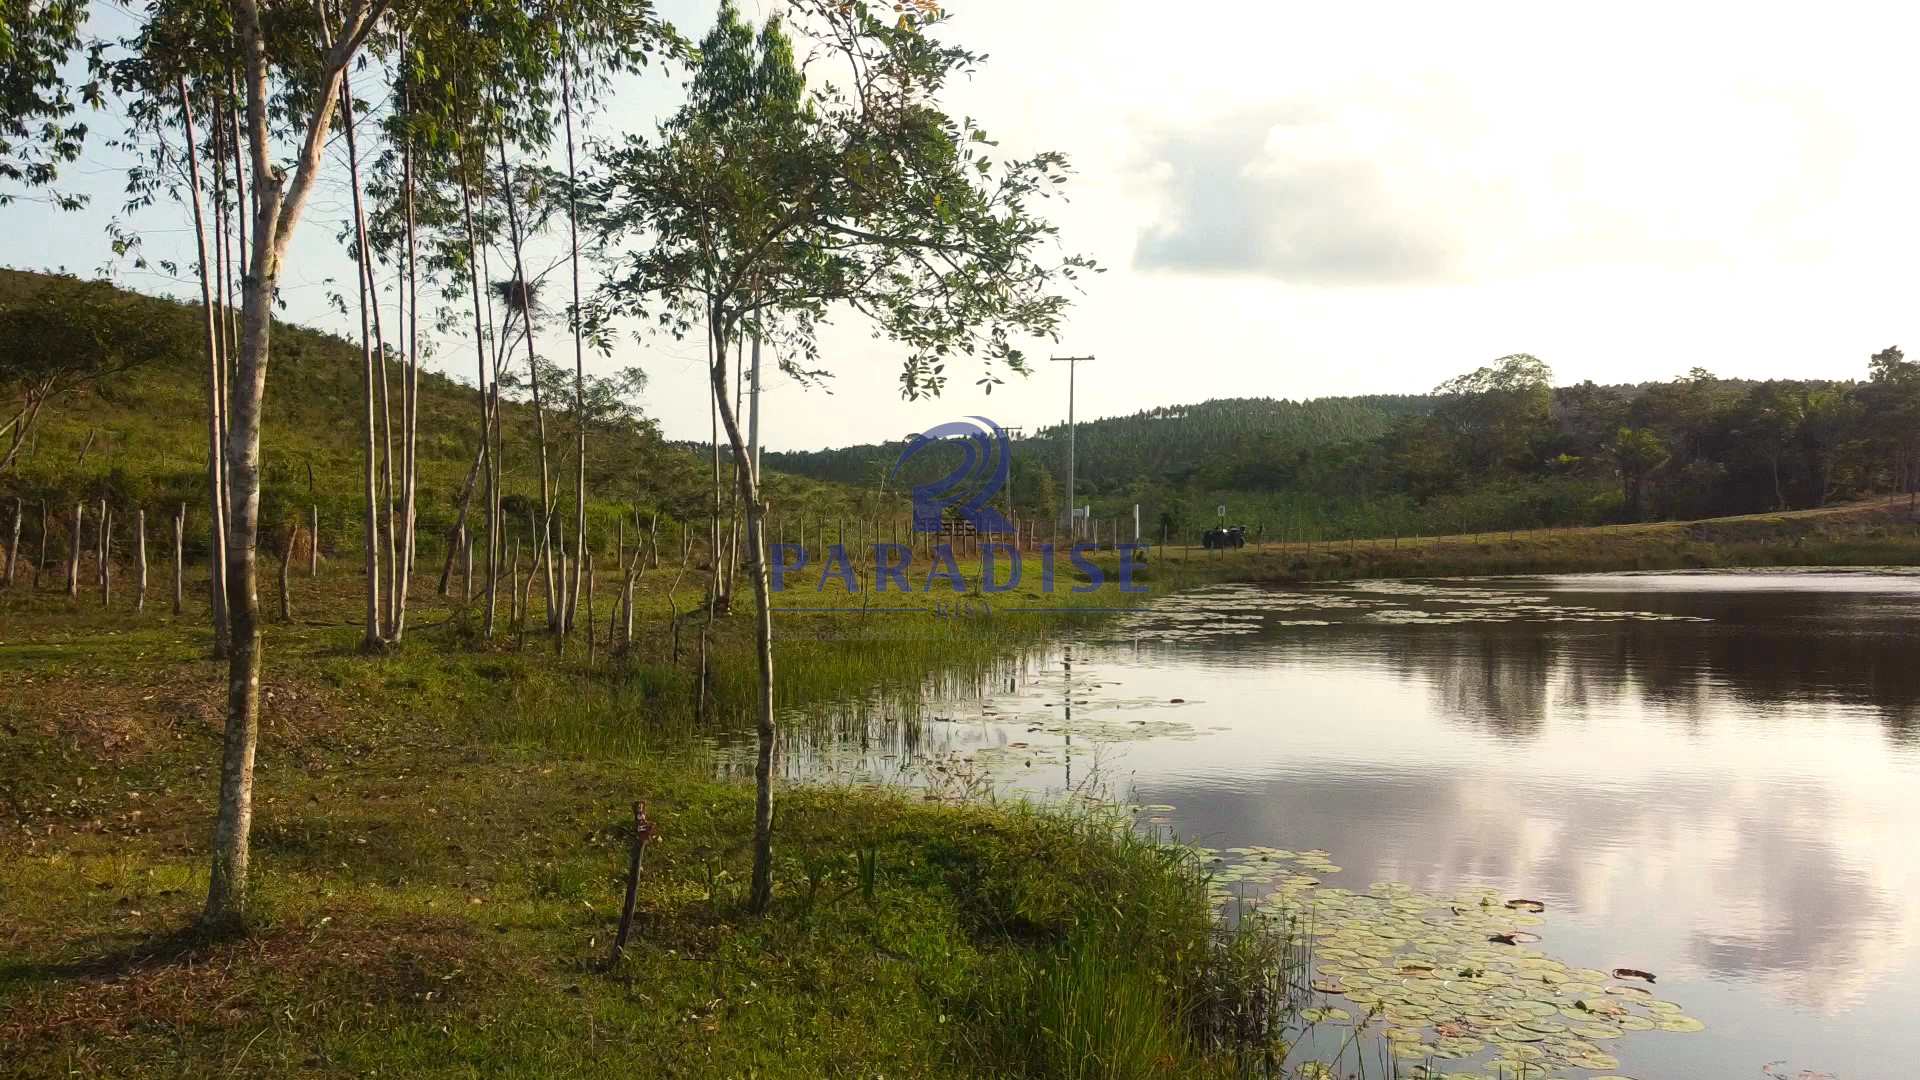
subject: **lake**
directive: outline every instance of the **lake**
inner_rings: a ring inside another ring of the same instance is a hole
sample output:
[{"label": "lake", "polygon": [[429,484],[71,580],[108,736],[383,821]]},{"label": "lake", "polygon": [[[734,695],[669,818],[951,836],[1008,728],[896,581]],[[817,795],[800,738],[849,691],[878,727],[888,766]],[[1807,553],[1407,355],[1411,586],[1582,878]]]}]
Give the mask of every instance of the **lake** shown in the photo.
[{"label": "lake", "polygon": [[[1309,913],[1322,902],[1314,965],[1328,1029],[1377,1007],[1410,1046],[1401,1069],[1437,1044],[1452,1051],[1432,1066],[1481,1075],[1490,1055],[1557,1066],[1529,1075],[1703,1078],[1819,1075],[1858,1079],[1906,1074],[1920,1050],[1920,575],[1897,571],[1771,571],[1590,575],[1280,587],[1220,586],[1155,599],[1141,611],[1089,627],[1086,639],[1031,655],[985,684],[933,696],[918,723],[846,725],[833,745],[791,746],[785,767],[793,777],[830,776],[1042,795],[1104,790],[1134,802],[1138,821],[1206,849],[1235,911],[1255,899]],[[1497,1008],[1469,1004],[1484,989]]]}]

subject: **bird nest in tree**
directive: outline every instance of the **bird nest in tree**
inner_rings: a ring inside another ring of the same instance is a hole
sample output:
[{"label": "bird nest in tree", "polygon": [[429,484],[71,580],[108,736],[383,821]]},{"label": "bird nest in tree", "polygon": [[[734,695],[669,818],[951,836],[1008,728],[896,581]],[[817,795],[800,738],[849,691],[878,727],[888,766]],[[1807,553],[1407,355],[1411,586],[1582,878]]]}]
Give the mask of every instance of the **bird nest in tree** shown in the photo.
[{"label": "bird nest in tree", "polygon": [[536,284],[516,278],[496,282],[492,285],[495,293],[513,310],[519,313],[528,313],[538,309],[538,288]]}]

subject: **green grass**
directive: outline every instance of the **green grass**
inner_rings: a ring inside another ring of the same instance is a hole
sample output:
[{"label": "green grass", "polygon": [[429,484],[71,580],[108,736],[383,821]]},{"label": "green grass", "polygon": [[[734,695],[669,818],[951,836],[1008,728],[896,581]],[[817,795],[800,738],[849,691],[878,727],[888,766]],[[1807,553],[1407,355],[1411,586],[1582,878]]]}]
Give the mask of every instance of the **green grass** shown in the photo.
[{"label": "green grass", "polygon": [[[1260,1040],[1269,1036],[1276,1000],[1254,992],[1273,972],[1255,944],[1222,945],[1192,861],[1096,817],[928,802],[907,793],[783,787],[777,805],[775,911],[763,919],[744,912],[752,790],[720,779],[704,747],[743,715],[752,669],[744,616],[714,623],[712,701],[697,724],[695,654],[700,615],[682,615],[680,661],[672,660],[665,573],[644,579],[632,654],[587,660],[578,639],[558,658],[542,634],[477,642],[474,611],[421,583],[409,640],[376,657],[357,651],[357,575],[341,563],[293,580],[293,621],[269,620],[254,839],[256,902],[248,936],[216,942],[185,937],[203,897],[224,671],[210,659],[198,575],[179,621],[158,600],[136,615],[124,587],[110,609],[52,588],[0,590],[0,1031],[11,1075],[252,1075],[1169,1076],[1224,1074],[1253,1043],[1236,1037],[1248,1001],[1261,1001]],[[841,613],[780,615],[782,703],[801,709],[984,665],[1074,616],[1027,616],[1012,629],[962,620]],[[605,965],[619,900],[629,802],[643,799],[662,830],[642,874],[635,939],[622,963]],[[613,591],[602,578],[596,614],[603,631]],[[685,613],[699,589],[684,581],[677,605]]]},{"label": "green grass", "polygon": [[1920,565],[1920,519],[1903,496],[1817,509],[1682,522],[1473,533],[1441,536],[1262,545],[1219,553],[1176,547],[1163,552],[1157,571],[1169,587],[1213,581],[1261,581],[1294,582],[1364,578],[1457,576],[1754,567]]}]

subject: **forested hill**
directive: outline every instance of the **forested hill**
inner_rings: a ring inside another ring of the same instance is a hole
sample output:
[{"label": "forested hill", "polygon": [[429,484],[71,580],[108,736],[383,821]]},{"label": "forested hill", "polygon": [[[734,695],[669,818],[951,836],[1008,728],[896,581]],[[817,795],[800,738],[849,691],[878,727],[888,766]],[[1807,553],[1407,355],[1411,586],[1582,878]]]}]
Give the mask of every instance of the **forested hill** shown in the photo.
[{"label": "forested hill", "polygon": [[[124,509],[144,507],[152,514],[186,502],[191,536],[203,528],[207,478],[204,323],[200,307],[58,275],[0,269],[0,426],[0,459],[20,440],[14,460],[0,471],[0,500],[24,499],[29,506],[106,498]],[[364,512],[363,357],[358,343],[294,324],[276,322],[263,437],[263,523],[270,529],[317,506],[344,538]],[[611,529],[614,515],[658,511],[666,521],[705,517],[712,502],[711,465],[702,456],[663,441],[637,400],[627,400],[597,416],[589,428],[589,509]],[[472,386],[422,370],[420,397],[420,506],[422,537],[431,545],[452,519],[476,453],[479,409]],[[504,490],[517,519],[539,495],[535,414],[525,401],[510,401],[503,410]],[[572,505],[573,428],[567,392],[546,417],[556,501]],[[780,504],[832,513],[851,503],[847,489],[782,476],[769,478]],[[31,418],[18,415],[33,388],[51,375],[61,386]],[[452,339],[439,347],[471,351],[470,343]],[[396,388],[403,372],[393,363],[387,374]]]},{"label": "forested hill", "polygon": [[[1124,486],[1146,479],[1181,484],[1204,481],[1211,470],[1231,461],[1274,456],[1343,442],[1379,437],[1401,418],[1429,413],[1434,399],[1424,395],[1374,395],[1312,399],[1234,398],[1150,409],[1124,416],[1079,421],[1077,481],[1087,490]],[[901,441],[816,450],[768,453],[769,466],[800,476],[870,486],[882,478],[904,448]],[[1064,423],[1032,433],[1014,443],[1017,475],[1038,467],[1063,476],[1067,430]]]},{"label": "forested hill", "polygon": [[[1129,520],[1136,504],[1155,535],[1182,536],[1213,522],[1218,511],[1265,534],[1335,538],[1704,517],[1810,507],[1876,492],[1912,490],[1920,481],[1920,366],[1893,347],[1851,361],[1857,379],[1742,381],[1695,369],[1671,381],[1633,385],[1582,384],[1553,388],[1551,367],[1530,354],[1511,355],[1445,382],[1430,395],[1330,398],[1313,400],[1229,399],[1083,422],[1078,431],[1076,500],[1105,521]],[[1063,428],[1048,428],[1015,443],[1007,504],[1031,518],[1057,519],[1066,472]],[[877,484],[901,449],[895,444],[773,455],[782,470],[870,487]]]}]

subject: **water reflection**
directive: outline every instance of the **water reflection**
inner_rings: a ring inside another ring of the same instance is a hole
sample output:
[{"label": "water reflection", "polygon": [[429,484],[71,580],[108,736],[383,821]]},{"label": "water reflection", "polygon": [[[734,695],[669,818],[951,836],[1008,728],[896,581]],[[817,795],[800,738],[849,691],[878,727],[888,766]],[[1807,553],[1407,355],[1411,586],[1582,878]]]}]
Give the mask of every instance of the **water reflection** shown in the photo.
[{"label": "water reflection", "polygon": [[840,735],[791,748],[790,771],[806,776],[847,757],[889,781],[924,783],[931,764],[964,760],[1011,789],[1054,793],[1095,779],[1169,805],[1182,836],[1209,845],[1274,844],[1332,850],[1350,889],[1389,880],[1441,895],[1476,885],[1546,900],[1553,915],[1545,948],[1570,964],[1646,968],[1709,1025],[1708,1033],[1621,1048],[1630,1075],[1747,1077],[1780,1058],[1852,1077],[1884,1075],[1883,1062],[1920,1056],[1920,1034],[1898,1019],[1920,1013],[1920,846],[1914,842],[1920,759],[1914,740],[1920,669],[1912,655],[1920,577],[1904,574],[1610,575],[1307,591],[1221,589],[1164,599],[1099,642],[1027,658],[983,687],[942,688],[912,725],[885,709],[850,712]]}]

